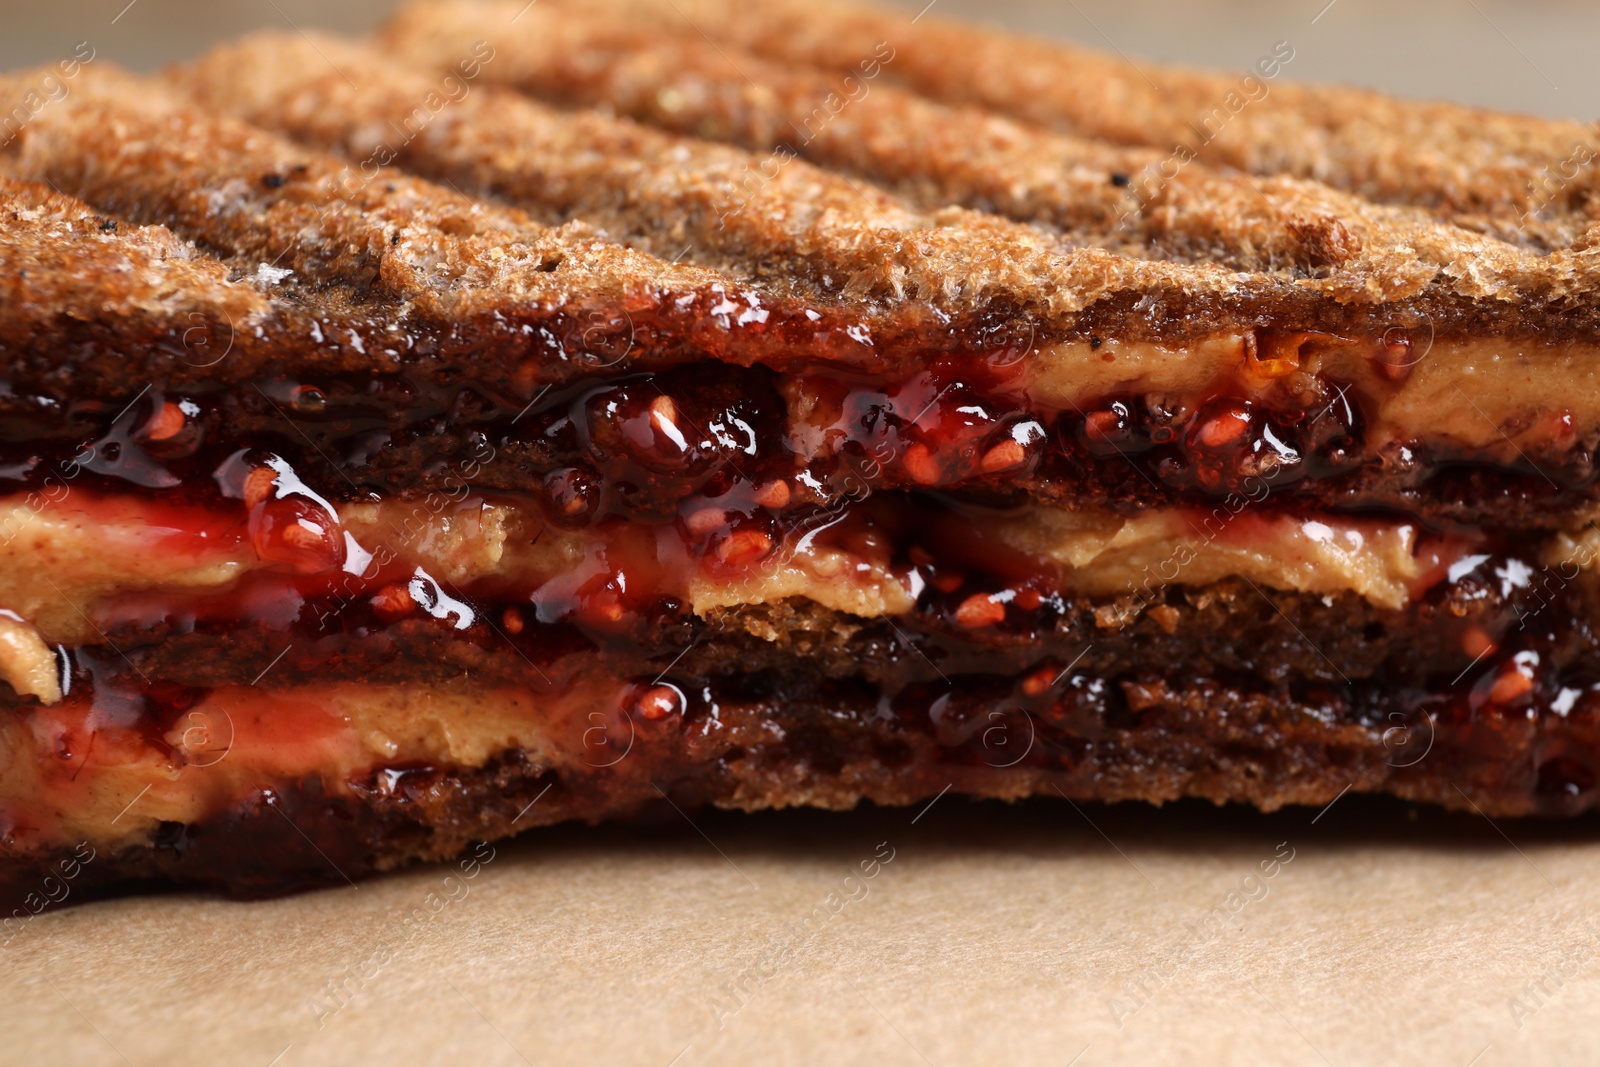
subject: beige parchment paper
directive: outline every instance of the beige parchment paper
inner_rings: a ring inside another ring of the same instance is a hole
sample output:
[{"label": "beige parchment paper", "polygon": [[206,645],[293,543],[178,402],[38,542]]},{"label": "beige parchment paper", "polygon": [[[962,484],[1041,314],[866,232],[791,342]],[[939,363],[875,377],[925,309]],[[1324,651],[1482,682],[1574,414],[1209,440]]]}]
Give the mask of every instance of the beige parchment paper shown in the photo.
[{"label": "beige parchment paper", "polygon": [[643,826],[544,829],[479,851],[478,858],[270,902],[239,903],[188,895],[135,898],[45,912],[4,951],[0,1063],[275,1065],[318,1064],[874,1064],[1077,1063],[1469,1064],[1594,1062],[1600,1002],[1600,823],[1491,822],[1347,796],[1325,811],[1292,809],[1272,815],[1188,803],[1166,807],[974,803],[946,796],[925,809],[677,815]]}]

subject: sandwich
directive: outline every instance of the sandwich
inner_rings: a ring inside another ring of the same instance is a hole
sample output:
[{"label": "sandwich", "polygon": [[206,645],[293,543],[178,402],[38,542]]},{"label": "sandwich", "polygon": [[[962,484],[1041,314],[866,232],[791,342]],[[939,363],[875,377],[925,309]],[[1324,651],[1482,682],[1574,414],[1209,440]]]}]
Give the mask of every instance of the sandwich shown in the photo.
[{"label": "sandwich", "polygon": [[1500,816],[1576,814],[1596,804],[1600,739],[1595,450],[1600,434],[1600,219],[1585,127],[1278,81],[1294,49],[1274,46],[1244,75],[1158,70],[1065,47],[877,9],[807,3],[431,0],[405,8],[372,39],[265,33],[151,77],[88,60],[1,77],[0,276],[0,881],[34,897],[43,878],[96,891],[172,883],[252,896],[344,881],[560,821],[621,819],[654,808],[911,805],[943,796],[1327,805],[1353,790]]}]

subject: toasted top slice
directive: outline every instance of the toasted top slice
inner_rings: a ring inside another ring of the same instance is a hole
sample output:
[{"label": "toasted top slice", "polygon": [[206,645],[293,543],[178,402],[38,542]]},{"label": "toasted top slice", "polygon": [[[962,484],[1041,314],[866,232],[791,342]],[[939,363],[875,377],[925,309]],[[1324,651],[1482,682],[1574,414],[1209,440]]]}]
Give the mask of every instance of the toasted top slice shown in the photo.
[{"label": "toasted top slice", "polygon": [[[1440,159],[1431,171],[1395,169],[1328,125],[1316,91],[1281,84],[1233,115],[1222,133],[1239,141],[1272,115],[1295,144],[1341,145],[1342,170],[1209,143],[1174,170],[1169,154],[1111,130],[1120,121],[1159,145],[1161,122],[1138,123],[1141,73],[1063,48],[854,9],[777,4],[752,13],[706,0],[676,8],[634,0],[524,5],[447,0],[408,7],[374,44],[283,34],[248,39],[158,79],[86,66],[66,97],[40,109],[0,150],[13,222],[0,231],[0,254],[19,296],[0,307],[0,350],[14,385],[79,383],[114,398],[161,374],[181,380],[399,370],[483,383],[514,398],[571,378],[707,358],[746,364],[836,363],[879,373],[944,352],[1044,357],[1058,344],[1150,341],[1182,352],[1265,328],[1371,341],[1398,327],[1446,344],[1502,338],[1574,352],[1600,341],[1600,243],[1591,244],[1581,180],[1537,204],[1508,192],[1519,179],[1503,168],[1494,184],[1455,182],[1492,155],[1521,175],[1572,131],[1561,125],[1500,116],[1459,146],[1442,133],[1417,142]],[[1064,86],[1108,79],[1123,95],[1095,124],[1066,88],[1028,95],[1019,86],[1048,73]],[[1400,138],[1435,109],[1466,124],[1467,110],[1396,103],[1368,120]],[[1017,48],[1016,72],[977,95],[971,73],[1004,48]],[[1229,79],[1168,72],[1158,83],[1191,100]],[[96,224],[43,225],[44,205]],[[31,74],[0,78],[0,93],[22,93]],[[95,300],[68,283],[91,278]]]},{"label": "toasted top slice", "polygon": [[[1373,91],[1292,83],[1293,42],[1262,40],[1257,62],[1234,73],[1187,70],[943,19],[937,9],[919,15],[835,0],[775,0],[757,5],[719,0],[542,0],[536,11],[560,11],[642,36],[713,43],[747,74],[747,56],[859,77],[863,60],[894,57],[882,65],[881,80],[948,105],[963,105],[1110,146],[1147,146],[1163,159],[1184,145],[1204,163],[1250,173],[1309,178],[1380,203],[1417,205],[1467,226],[1562,248],[1572,244],[1600,218],[1600,174],[1583,163],[1600,151],[1594,126],[1508,114],[1447,103],[1403,101]],[[434,22],[445,5],[424,2],[405,9],[393,24],[398,35]]]}]

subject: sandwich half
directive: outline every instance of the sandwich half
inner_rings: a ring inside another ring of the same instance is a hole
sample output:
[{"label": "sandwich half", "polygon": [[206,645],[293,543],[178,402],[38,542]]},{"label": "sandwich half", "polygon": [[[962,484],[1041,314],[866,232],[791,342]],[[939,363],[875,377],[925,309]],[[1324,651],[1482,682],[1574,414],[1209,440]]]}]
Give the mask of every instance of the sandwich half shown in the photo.
[{"label": "sandwich half", "polygon": [[374,39],[259,35],[152,78],[91,60],[1,77],[0,232],[0,881],[37,899],[36,882],[102,889],[178,882],[252,896],[348,879],[564,819],[598,821],[659,807],[910,804],[944,795],[1325,805],[1352,789],[1499,815],[1571,815],[1600,798],[1600,616],[1595,448],[1600,441],[1600,204],[1589,128],[1278,81],[1293,49],[1270,49],[1246,75],[1165,71],[905,13],[806,2],[514,2],[411,5]]}]

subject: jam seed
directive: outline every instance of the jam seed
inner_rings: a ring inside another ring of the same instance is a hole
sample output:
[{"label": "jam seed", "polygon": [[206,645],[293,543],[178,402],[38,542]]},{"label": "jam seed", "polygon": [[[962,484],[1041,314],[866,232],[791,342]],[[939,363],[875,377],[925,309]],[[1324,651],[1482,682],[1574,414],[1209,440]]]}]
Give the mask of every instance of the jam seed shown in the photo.
[{"label": "jam seed", "polygon": [[327,540],[328,530],[304,518],[300,518],[293,523],[285,526],[280,535],[282,540],[291,547],[309,552],[321,549]]},{"label": "jam seed", "polygon": [[1099,410],[1090,412],[1085,417],[1084,433],[1092,440],[1105,441],[1123,429],[1123,418],[1114,410]]},{"label": "jam seed", "polygon": [[769,535],[758,530],[736,530],[717,544],[715,551],[718,561],[729,566],[738,566],[754,562],[766,556],[771,549],[773,542]]},{"label": "jam seed", "polygon": [[1043,667],[1033,672],[1024,679],[1021,685],[1022,692],[1027,696],[1038,696],[1046,692],[1050,687],[1055,676],[1055,672],[1050,667]]},{"label": "jam seed", "polygon": [[907,473],[915,482],[925,485],[934,485],[942,481],[943,475],[939,465],[931,450],[925,445],[917,443],[908,447],[903,460],[903,466]]},{"label": "jam seed", "polygon": [[599,494],[593,479],[584,471],[578,468],[563,468],[549,472],[545,478],[545,487],[550,496],[552,505],[558,513],[567,518],[574,519],[591,511],[597,503]]},{"label": "jam seed", "polygon": [[962,602],[956,610],[956,621],[964,628],[975,629],[996,625],[1004,621],[1006,608],[987,594],[975,594]]},{"label": "jam seed", "polygon": [[708,536],[726,525],[728,517],[727,512],[720,508],[712,507],[704,507],[693,512],[685,519],[685,525],[691,533],[698,537]]},{"label": "jam seed", "polygon": [[1495,681],[1488,698],[1491,703],[1502,705],[1514,703],[1529,693],[1533,687],[1533,679],[1520,670],[1514,668],[1505,672]]},{"label": "jam seed", "polygon": [[677,689],[667,685],[657,685],[646,691],[636,703],[635,708],[642,717],[651,721],[659,720],[681,711],[681,700]]},{"label": "jam seed", "polygon": [[786,480],[778,479],[763,484],[757,489],[755,500],[760,506],[776,510],[784,508],[789,502],[791,497],[791,489]]},{"label": "jam seed", "polygon": [[1248,412],[1237,408],[1230,408],[1220,412],[1202,426],[1197,436],[1198,443],[1207,448],[1222,448],[1239,439],[1249,427],[1250,419]]},{"label": "jam seed", "polygon": [[186,424],[186,417],[180,407],[175,403],[168,401],[163,404],[145,428],[145,438],[150,441],[161,441],[170,439],[182,431]]},{"label": "jam seed", "polygon": [[675,403],[669,396],[661,395],[650,402],[649,409],[649,419],[652,427],[658,435],[674,445],[680,450],[686,447],[685,438],[678,424],[678,411]]},{"label": "jam seed", "polygon": [[981,469],[986,474],[993,474],[1020,466],[1026,461],[1026,451],[1021,444],[1014,440],[1007,439],[989,449],[984,455],[981,461]]},{"label": "jam seed", "polygon": [[1480,626],[1471,626],[1462,637],[1462,651],[1475,661],[1495,651],[1496,645],[1487,632]]},{"label": "jam seed", "polygon": [[1396,327],[1387,331],[1375,351],[1374,356],[1378,372],[1387,380],[1393,382],[1404,382],[1410,375],[1414,364],[1413,345],[1408,333],[1404,328]]},{"label": "jam seed", "polygon": [[383,587],[376,592],[371,599],[371,605],[376,612],[387,617],[397,617],[410,613],[415,607],[415,603],[407,587],[403,584],[393,583]]},{"label": "jam seed", "polygon": [[243,487],[243,498],[247,507],[253,508],[272,497],[276,489],[277,473],[268,467],[258,467],[252,469],[245,479]]},{"label": "jam seed", "polygon": [[513,635],[520,634],[524,629],[524,620],[519,610],[514,606],[507,606],[502,615],[502,625],[506,632]]}]

